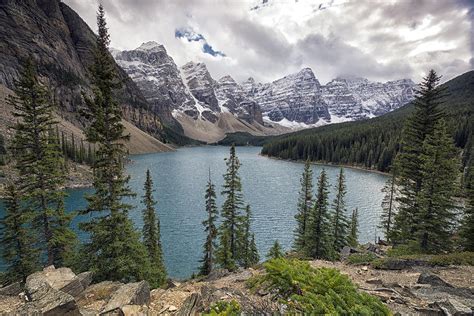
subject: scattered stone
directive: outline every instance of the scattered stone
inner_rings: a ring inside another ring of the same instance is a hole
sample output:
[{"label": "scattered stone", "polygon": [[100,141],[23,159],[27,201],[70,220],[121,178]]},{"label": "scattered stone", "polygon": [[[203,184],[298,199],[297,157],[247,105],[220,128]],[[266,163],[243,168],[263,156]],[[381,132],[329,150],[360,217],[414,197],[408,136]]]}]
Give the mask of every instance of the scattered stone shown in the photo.
[{"label": "scattered stone", "polygon": [[352,254],[356,253],[360,253],[359,252],[356,248],[348,247],[350,246],[344,246],[340,252],[340,253],[342,259],[346,259],[348,257]]},{"label": "scattered stone", "polygon": [[126,305],[122,307],[121,310],[124,316],[145,316],[149,314],[148,312],[148,308],[147,306],[137,305]]},{"label": "scattered stone", "polygon": [[455,299],[451,298],[446,299],[448,300],[435,302],[436,303],[432,304],[438,307],[443,311],[446,316],[454,315],[455,316],[462,316],[473,315],[473,313],[472,309],[466,306],[460,302]]},{"label": "scattered stone", "polygon": [[178,310],[178,308],[176,306],[172,305],[170,305],[167,310],[171,312],[174,312]]},{"label": "scattered stone", "polygon": [[434,274],[426,272],[422,272],[424,273],[421,273],[418,279],[417,283],[422,284],[430,284],[428,285],[436,286],[453,287],[452,285],[446,282],[438,276]]},{"label": "scattered stone", "polygon": [[139,282],[124,284],[113,293],[110,299],[106,305],[103,310],[104,312],[111,311],[126,305],[142,305],[149,304],[150,298],[150,288],[148,282],[144,281]]},{"label": "scattered stone", "polygon": [[383,283],[382,280],[376,278],[372,278],[365,281],[365,282],[369,284],[380,285],[384,284]]},{"label": "scattered stone", "polygon": [[211,272],[207,277],[206,280],[209,281],[214,281],[218,279],[222,278],[230,274],[230,273],[228,270],[224,269],[216,269],[212,271]]},{"label": "scattered stone", "polygon": [[20,282],[16,282],[14,283],[13,283],[4,287],[0,288],[0,295],[9,296],[16,296],[20,294],[23,290],[23,289]]},{"label": "scattered stone", "polygon": [[170,279],[168,279],[167,282],[167,287],[165,288],[169,289],[174,288],[179,286],[181,284],[178,281]]},{"label": "scattered stone", "polygon": [[368,271],[368,267],[366,266],[364,266],[360,269],[363,271]]}]

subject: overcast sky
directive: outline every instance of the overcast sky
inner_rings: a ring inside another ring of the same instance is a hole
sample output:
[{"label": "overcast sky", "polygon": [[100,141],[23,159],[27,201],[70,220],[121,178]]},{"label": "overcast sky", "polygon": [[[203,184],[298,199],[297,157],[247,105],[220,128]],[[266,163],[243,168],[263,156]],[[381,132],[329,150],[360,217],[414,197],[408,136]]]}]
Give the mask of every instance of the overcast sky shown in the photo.
[{"label": "overcast sky", "polygon": [[[323,84],[338,76],[358,76],[380,81],[407,78],[417,81],[432,67],[447,80],[474,68],[474,0],[340,0],[327,1],[315,0],[229,0],[103,0],[112,41],[111,46],[121,50],[134,49],[143,42],[154,41],[163,44],[179,66],[189,61],[205,62],[215,80],[228,73],[240,82],[251,76],[263,82],[271,81],[310,66],[319,80]],[[69,5],[96,31],[95,16],[98,0],[63,0]]]}]

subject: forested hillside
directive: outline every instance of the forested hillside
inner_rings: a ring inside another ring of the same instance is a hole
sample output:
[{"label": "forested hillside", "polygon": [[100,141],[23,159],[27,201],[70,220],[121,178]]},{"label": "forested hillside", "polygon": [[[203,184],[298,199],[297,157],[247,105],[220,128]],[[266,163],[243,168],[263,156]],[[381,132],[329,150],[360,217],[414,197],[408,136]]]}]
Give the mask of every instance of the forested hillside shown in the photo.
[{"label": "forested hillside", "polygon": [[[414,108],[412,103],[395,111],[380,117],[368,120],[331,125],[307,130],[271,139],[262,149],[262,154],[285,159],[304,160],[309,159],[313,161],[328,162],[338,164],[355,165],[382,171],[388,171],[399,147],[400,138],[404,122]],[[465,166],[472,152],[473,137],[474,87],[474,71],[470,71],[447,82],[441,86],[446,88],[447,95],[442,107],[449,129],[452,133],[457,147],[463,149],[463,162]]]}]

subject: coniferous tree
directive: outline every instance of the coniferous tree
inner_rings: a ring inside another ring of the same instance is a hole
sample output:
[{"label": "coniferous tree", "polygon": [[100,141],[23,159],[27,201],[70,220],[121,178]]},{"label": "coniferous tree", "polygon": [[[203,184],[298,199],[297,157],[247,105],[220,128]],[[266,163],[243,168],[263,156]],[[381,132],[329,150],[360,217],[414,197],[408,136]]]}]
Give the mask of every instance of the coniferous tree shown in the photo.
[{"label": "coniferous tree", "polygon": [[247,205],[245,211],[245,216],[243,221],[243,225],[242,232],[239,236],[239,253],[240,251],[239,259],[240,265],[246,268],[258,263],[259,257],[253,233],[252,234],[250,228],[251,214],[251,210],[249,205]]},{"label": "coniferous tree", "polygon": [[452,232],[453,222],[455,218],[454,209],[454,198],[456,186],[456,181],[458,173],[458,165],[457,154],[454,145],[446,127],[444,120],[440,120],[436,126],[433,135],[428,135],[423,145],[423,150],[420,159],[421,163],[420,168],[423,181],[417,203],[419,210],[418,215],[414,224],[417,238],[419,242],[420,249],[424,252],[437,252],[450,249],[450,239]]},{"label": "coniferous tree", "polygon": [[410,118],[406,122],[402,137],[401,150],[396,162],[399,193],[397,197],[398,209],[393,229],[394,234],[392,240],[397,243],[405,243],[413,239],[416,234],[417,227],[416,222],[420,214],[419,196],[423,183],[423,175],[420,168],[422,163],[423,145],[426,139],[429,135],[433,135],[434,127],[443,115],[443,112],[439,108],[442,103],[445,96],[445,90],[438,87],[440,78],[434,70],[430,70],[429,74],[425,77],[420,85],[420,89],[414,102],[415,106],[414,112]]},{"label": "coniferous tree", "polygon": [[461,229],[462,244],[465,250],[468,251],[474,252],[474,166],[469,166],[470,170],[468,179],[466,179],[466,186],[467,198],[463,216],[462,224]]},{"label": "coniferous tree", "polygon": [[385,194],[381,203],[382,210],[380,226],[379,226],[384,232],[385,237],[389,242],[391,239],[391,230],[393,225],[395,214],[396,206],[395,208],[396,188],[396,174],[394,170],[392,170],[392,174],[384,186],[381,191]]},{"label": "coniferous tree", "polygon": [[207,217],[202,223],[205,228],[206,238],[203,249],[203,257],[201,261],[202,265],[200,268],[200,275],[207,275],[213,270],[214,266],[214,257],[215,259],[214,250],[216,247],[217,228],[215,224],[218,216],[218,212],[216,204],[216,198],[215,187],[211,180],[210,171],[209,172],[209,178],[206,189],[205,196],[205,205],[206,213]]},{"label": "coniferous tree", "polygon": [[36,270],[39,266],[38,257],[38,251],[33,246],[34,236],[30,228],[30,218],[31,213],[27,212],[21,208],[20,194],[14,184],[11,183],[6,186],[5,209],[5,215],[1,221],[1,243],[2,247],[1,252],[3,260],[7,267],[5,273],[4,280],[9,283],[14,282],[19,280],[25,282],[27,276]]},{"label": "coniferous tree", "polygon": [[75,244],[75,235],[70,228],[72,214],[66,214],[64,207],[64,198],[66,194],[62,188],[65,182],[64,163],[58,140],[53,132],[56,124],[53,114],[54,108],[47,91],[38,80],[35,67],[30,58],[26,63],[15,88],[15,95],[8,96],[8,103],[14,107],[13,115],[18,119],[13,128],[15,132],[12,142],[12,150],[16,159],[15,167],[19,176],[17,183],[18,188],[26,207],[32,214],[32,225],[38,232],[38,246],[45,255],[46,265],[63,265],[65,258],[70,256]]},{"label": "coniferous tree", "polygon": [[317,192],[313,208],[311,214],[308,233],[307,248],[306,254],[314,258],[323,259],[332,259],[334,253],[331,235],[332,229],[330,216],[328,208],[328,183],[326,171],[323,169],[318,180],[318,185]]},{"label": "coniferous tree", "polygon": [[150,283],[153,287],[158,287],[163,285],[166,280],[166,271],[163,260],[163,255],[160,238],[160,223],[159,219],[156,215],[156,210],[155,208],[156,202],[153,197],[153,183],[149,169],[147,170],[144,188],[145,193],[142,201],[145,206],[143,210],[143,231],[142,229],[143,242],[146,248],[151,265],[150,274],[147,278]]},{"label": "coniferous tree", "polygon": [[348,244],[352,247],[357,247],[358,245],[358,236],[359,232],[358,225],[358,210],[357,208],[353,210],[351,217],[350,227],[350,231],[348,239]]},{"label": "coniferous tree", "polygon": [[297,224],[295,231],[295,235],[294,250],[298,252],[304,252],[306,248],[306,244],[309,222],[309,216],[312,208],[313,198],[313,185],[312,181],[313,174],[309,160],[305,162],[304,170],[302,176],[300,180],[301,188],[299,193],[298,208],[297,213],[295,217]]},{"label": "coniferous tree", "polygon": [[346,212],[345,203],[346,188],[345,179],[343,168],[341,167],[336,186],[337,191],[336,196],[333,203],[332,226],[333,233],[332,237],[333,241],[333,245],[335,252],[339,252],[343,247],[347,245],[349,223],[345,213]]},{"label": "coniferous tree", "polygon": [[268,260],[281,258],[284,257],[284,253],[282,248],[278,240],[275,240],[274,244],[273,245],[270,249],[267,255],[267,258]]},{"label": "coniferous tree", "polygon": [[[239,237],[242,233],[244,218],[242,214],[243,206],[242,186],[238,171],[240,167],[240,162],[237,156],[236,157],[235,145],[232,145],[230,149],[230,156],[226,159],[227,171],[224,175],[224,185],[222,193],[225,197],[225,200],[223,205],[221,214],[222,218],[222,222],[219,228],[220,241],[219,248],[225,248],[229,250],[230,254],[230,258],[220,256],[217,258],[221,266],[228,269],[235,267],[235,261],[239,259]],[[227,252],[226,250],[218,251],[221,255]],[[222,262],[225,258],[226,263]]]},{"label": "coniferous tree", "polygon": [[216,250],[216,261],[222,268],[227,269],[231,271],[236,269],[237,267],[236,261],[232,256],[232,254],[230,249],[231,248],[222,246],[223,245],[229,245],[230,243],[230,231],[228,230],[221,230],[219,233],[220,242],[219,246]]},{"label": "coniferous tree", "polygon": [[128,136],[124,135],[124,127],[121,122],[122,117],[120,108],[113,95],[113,89],[119,87],[116,78],[114,61],[108,51],[109,37],[106,25],[104,9],[100,4],[97,16],[98,33],[93,66],[91,70],[94,96],[93,100],[86,97],[87,110],[83,113],[89,121],[89,125],[86,131],[87,141],[96,145],[96,157],[92,167],[94,176],[93,181],[95,192],[87,197],[88,206],[84,213],[93,215],[89,222],[82,223],[80,227],[90,234],[90,240],[83,246],[83,253],[81,257],[83,261],[82,267],[92,271],[96,280],[117,280],[126,282],[145,279],[151,270],[145,246],[141,243],[139,234],[128,217],[128,210],[132,207],[121,200],[126,197],[135,196],[128,186],[129,177],[125,175],[123,162],[125,154],[123,142],[128,140]]}]

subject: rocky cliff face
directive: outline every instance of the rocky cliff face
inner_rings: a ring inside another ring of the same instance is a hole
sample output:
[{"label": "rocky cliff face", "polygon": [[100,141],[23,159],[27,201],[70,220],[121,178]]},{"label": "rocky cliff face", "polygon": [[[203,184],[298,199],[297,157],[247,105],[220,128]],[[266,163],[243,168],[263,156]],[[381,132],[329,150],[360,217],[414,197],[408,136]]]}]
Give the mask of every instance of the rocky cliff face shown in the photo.
[{"label": "rocky cliff face", "polygon": [[[37,65],[38,71],[41,81],[51,89],[60,109],[61,115],[78,126],[82,126],[84,122],[78,114],[78,109],[83,106],[82,93],[91,94],[91,87],[89,70],[93,62],[93,52],[96,44],[94,33],[80,17],[76,12],[58,0],[30,0],[26,1],[18,0],[1,0],[0,5],[0,83],[11,89],[21,70],[23,62],[31,56]],[[163,120],[156,116],[166,112],[149,112],[149,105],[146,99],[138,87],[120,67],[116,66],[117,77],[123,83],[121,88],[115,91],[116,97],[125,110],[125,118],[129,121],[160,138],[164,137],[162,124]],[[163,117],[170,120],[169,125],[173,125],[173,117]],[[174,126],[180,126],[175,122]]]}]

